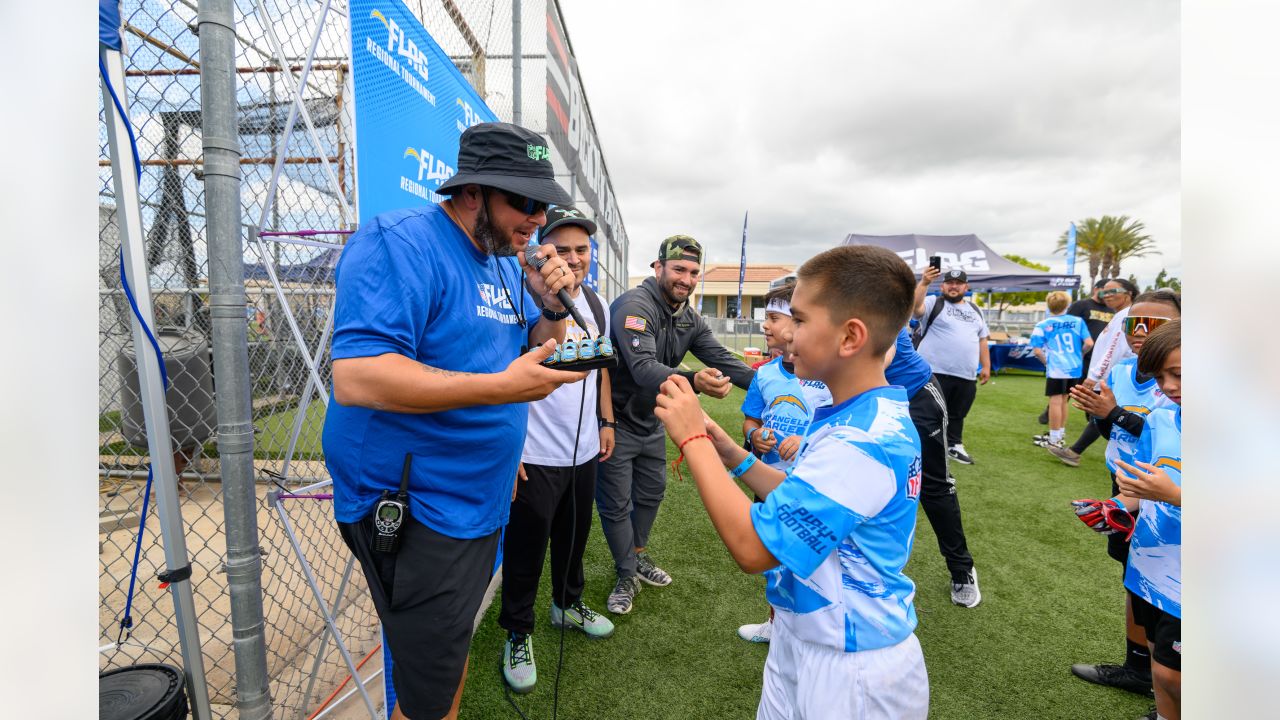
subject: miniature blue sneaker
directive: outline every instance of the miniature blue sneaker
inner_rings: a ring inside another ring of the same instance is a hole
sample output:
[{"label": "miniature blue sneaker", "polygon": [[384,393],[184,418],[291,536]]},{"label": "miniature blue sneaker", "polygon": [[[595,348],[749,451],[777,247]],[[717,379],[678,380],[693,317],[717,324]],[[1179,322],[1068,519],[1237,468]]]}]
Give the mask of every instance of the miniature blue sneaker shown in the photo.
[{"label": "miniature blue sneaker", "polygon": [[578,358],[581,360],[589,360],[594,358],[596,353],[596,343],[590,338],[585,338],[578,343]]},{"label": "miniature blue sneaker", "polygon": [[561,361],[566,363],[574,361],[578,358],[577,349],[577,344],[571,340],[566,340],[560,347],[560,353]]},{"label": "miniature blue sneaker", "polygon": [[597,351],[600,357],[607,358],[614,356],[614,350],[611,338],[607,337],[602,337],[598,339]]}]

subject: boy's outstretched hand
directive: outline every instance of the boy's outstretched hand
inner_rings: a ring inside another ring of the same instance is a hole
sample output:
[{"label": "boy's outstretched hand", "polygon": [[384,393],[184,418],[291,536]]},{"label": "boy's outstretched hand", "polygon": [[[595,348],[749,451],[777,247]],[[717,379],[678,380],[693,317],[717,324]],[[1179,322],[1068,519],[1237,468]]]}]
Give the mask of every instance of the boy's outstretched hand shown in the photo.
[{"label": "boy's outstretched hand", "polygon": [[663,424],[669,436],[677,446],[690,437],[706,432],[705,417],[697,396],[687,379],[682,376],[672,374],[660,387],[656,400],[655,415]]},{"label": "boy's outstretched hand", "polygon": [[1163,502],[1181,507],[1181,489],[1164,470],[1146,462],[1136,461],[1133,465],[1117,459],[1116,482],[1122,493],[1132,497]]},{"label": "boy's outstretched hand", "polygon": [[1083,384],[1074,386],[1069,391],[1073,404],[1079,409],[1096,417],[1105,418],[1117,405],[1114,394],[1103,380],[1095,388],[1087,388]]}]

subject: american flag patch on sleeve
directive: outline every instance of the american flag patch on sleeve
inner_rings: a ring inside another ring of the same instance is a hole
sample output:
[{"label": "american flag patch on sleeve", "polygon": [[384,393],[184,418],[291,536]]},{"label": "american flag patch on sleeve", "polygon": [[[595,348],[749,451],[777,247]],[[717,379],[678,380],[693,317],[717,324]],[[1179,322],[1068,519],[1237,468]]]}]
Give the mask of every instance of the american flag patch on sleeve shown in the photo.
[{"label": "american flag patch on sleeve", "polygon": [[624,326],[625,329],[641,332],[646,331],[646,322],[645,318],[637,316],[631,316],[629,315],[625,317]]}]

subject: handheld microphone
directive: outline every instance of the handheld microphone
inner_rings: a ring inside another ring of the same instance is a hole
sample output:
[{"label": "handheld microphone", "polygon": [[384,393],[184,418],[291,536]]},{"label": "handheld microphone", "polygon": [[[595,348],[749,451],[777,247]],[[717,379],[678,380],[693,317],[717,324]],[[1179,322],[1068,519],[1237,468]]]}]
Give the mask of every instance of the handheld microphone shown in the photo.
[{"label": "handheld microphone", "polygon": [[[567,290],[562,288],[557,293],[557,297],[562,304],[582,330],[589,335],[588,326],[574,304]],[[526,247],[525,254],[526,262],[536,270],[540,270],[548,259],[538,254],[539,244],[531,241]]]}]

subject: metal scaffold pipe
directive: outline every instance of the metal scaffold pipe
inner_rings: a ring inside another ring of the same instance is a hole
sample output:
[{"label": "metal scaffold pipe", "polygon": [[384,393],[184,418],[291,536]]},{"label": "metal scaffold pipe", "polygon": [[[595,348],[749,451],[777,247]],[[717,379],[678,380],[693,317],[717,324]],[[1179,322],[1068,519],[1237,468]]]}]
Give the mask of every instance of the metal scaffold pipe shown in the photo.
[{"label": "metal scaffold pipe", "polygon": [[266,654],[256,490],[254,482],[252,404],[245,313],[241,200],[240,156],[236,107],[236,42],[234,26],[234,0],[200,0],[198,13],[202,131],[209,268],[210,310],[218,424],[218,448],[221,468],[227,553],[226,564],[233,636],[237,706],[240,720],[261,720],[272,717]]},{"label": "metal scaffold pipe", "polygon": [[512,53],[513,85],[513,124],[522,125],[522,5],[521,0],[512,0],[512,35],[513,49]]}]

